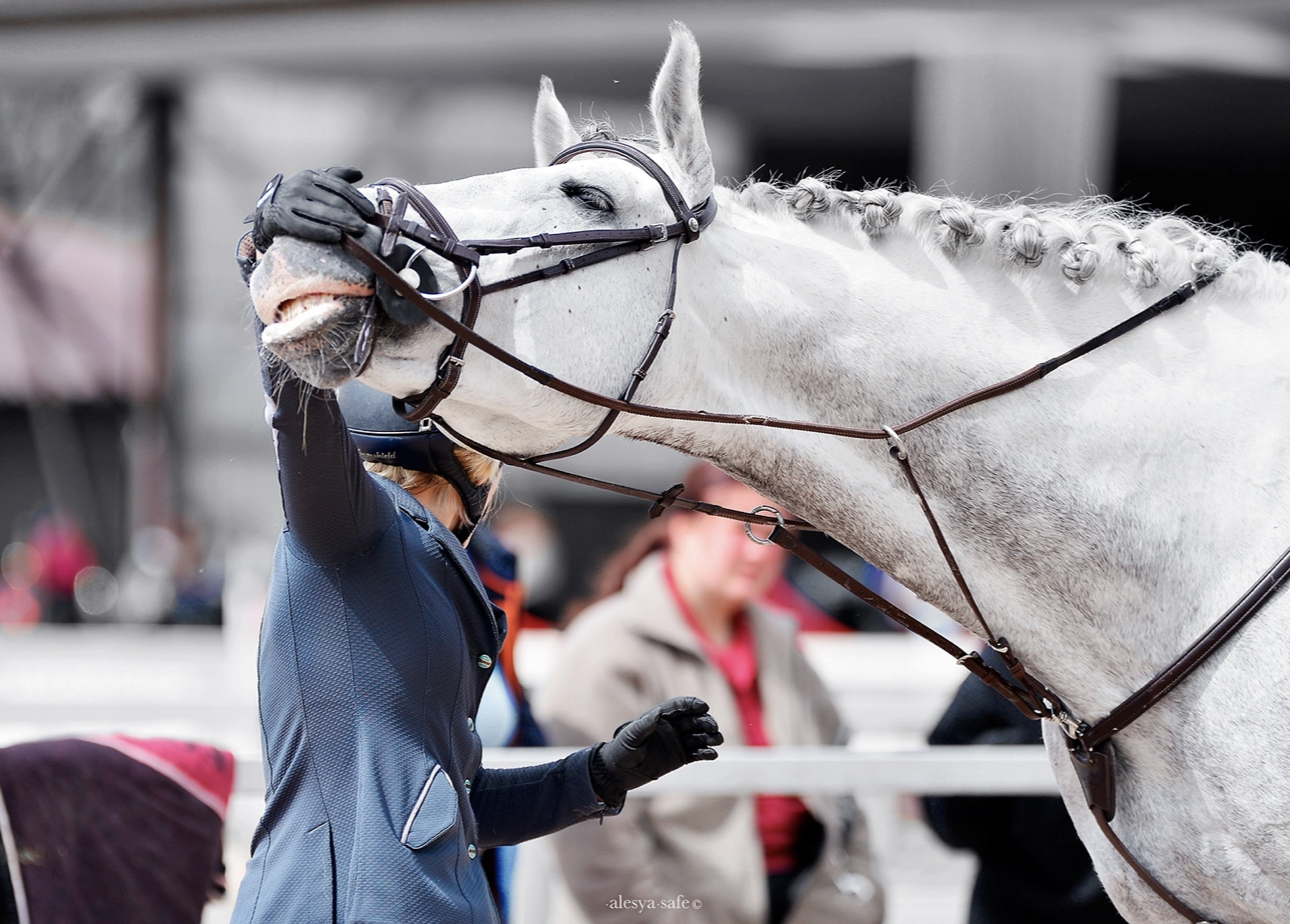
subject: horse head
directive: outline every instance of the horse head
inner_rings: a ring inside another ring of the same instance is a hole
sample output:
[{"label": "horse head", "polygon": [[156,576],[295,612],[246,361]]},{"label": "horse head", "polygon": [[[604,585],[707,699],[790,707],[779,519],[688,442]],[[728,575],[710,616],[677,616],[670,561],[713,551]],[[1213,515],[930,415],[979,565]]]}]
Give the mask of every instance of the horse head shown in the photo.
[{"label": "horse head", "polygon": [[[377,287],[371,271],[339,245],[279,236],[263,256],[250,282],[256,312],[264,323],[263,344],[304,379],[317,387],[336,387],[355,377],[398,398],[420,392],[430,385],[451,335],[434,323],[403,323],[386,313],[377,313],[370,358],[357,346]],[[485,295],[476,328],[482,335],[524,359],[591,390],[617,394],[626,386],[668,294],[672,248],[659,247],[606,262],[582,272]],[[590,153],[551,166],[559,153],[583,140],[558,100],[550,79],[541,79],[533,128],[537,167],[419,187],[461,240],[486,240],[571,231],[638,228],[675,221],[659,181],[627,159]],[[468,351],[459,385],[439,412],[465,431],[483,434],[498,448],[527,453],[547,450],[594,430],[602,412],[546,390],[475,351]],[[714,172],[698,100],[699,49],[689,30],[674,23],[669,48],[654,85],[649,106],[657,139],[631,141],[665,172],[689,204],[698,204],[713,194]],[[483,283],[512,277],[591,249],[582,245],[482,256],[478,272]],[[438,256],[426,255],[442,292],[457,284],[458,268]],[[442,302],[449,312],[460,317],[464,295]],[[374,250],[381,234],[371,225],[361,242]],[[375,187],[363,191],[376,202]]]}]

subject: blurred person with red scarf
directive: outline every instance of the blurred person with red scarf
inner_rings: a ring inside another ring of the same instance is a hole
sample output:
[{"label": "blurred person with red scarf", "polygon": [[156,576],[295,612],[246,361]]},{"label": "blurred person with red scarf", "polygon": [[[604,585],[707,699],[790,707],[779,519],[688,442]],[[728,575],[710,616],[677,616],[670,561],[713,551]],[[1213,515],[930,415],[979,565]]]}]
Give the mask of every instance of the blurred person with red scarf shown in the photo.
[{"label": "blurred person with red scarf", "polygon": [[98,555],[72,516],[63,510],[49,508],[36,517],[27,536],[27,545],[38,563],[36,587],[42,605],[43,621],[53,623],[72,623],[81,621],[81,616],[75,604],[75,586],[77,576],[85,569],[98,564]]},{"label": "blurred person with red scarf", "polygon": [[[704,698],[723,729],[728,746],[844,745],[848,734],[822,683],[796,647],[794,620],[759,603],[782,573],[785,554],[778,546],[753,544],[744,534],[743,523],[675,509],[647,526],[604,568],[599,599],[576,617],[535,709],[552,744],[577,745],[597,740],[640,712],[640,706],[684,691]],[[882,894],[870,871],[865,821],[851,798],[773,795],[700,796],[679,793],[629,801],[615,825],[584,825],[555,834],[555,849],[566,880],[585,915],[596,924],[619,921],[742,924],[812,924],[837,921],[866,924],[883,918]],[[687,496],[743,511],[767,502],[761,496],[708,465],[697,466],[686,478]]]}]

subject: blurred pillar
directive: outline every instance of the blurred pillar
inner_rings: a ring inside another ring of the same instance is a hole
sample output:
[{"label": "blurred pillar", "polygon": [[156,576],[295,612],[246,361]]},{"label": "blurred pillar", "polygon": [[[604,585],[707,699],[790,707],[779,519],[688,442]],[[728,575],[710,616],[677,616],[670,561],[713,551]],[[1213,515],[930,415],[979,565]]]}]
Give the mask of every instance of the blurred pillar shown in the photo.
[{"label": "blurred pillar", "polygon": [[[72,404],[60,401],[31,401],[27,407],[35,453],[48,497],[54,508],[70,515],[102,561],[113,568],[125,547],[124,523],[118,515],[121,483],[114,476],[117,459],[92,456],[91,449],[96,443],[86,431],[85,420],[77,421]],[[120,419],[105,420],[106,414],[101,414],[96,423],[113,431],[120,427]],[[100,411],[107,405],[98,405]]]},{"label": "blurred pillar", "polygon": [[124,435],[129,469],[130,535],[149,525],[173,526],[177,466],[172,463],[170,341],[173,310],[172,285],[172,219],[173,127],[179,102],[177,89],[163,84],[145,88],[140,101],[141,115],[149,137],[149,168],[153,214],[152,243],[153,274],[150,344],[153,361],[153,379],[147,393],[135,400]]},{"label": "blurred pillar", "polygon": [[1109,189],[1114,76],[1103,43],[1094,36],[1029,32],[1023,35],[993,33],[993,41],[966,35],[956,47],[939,49],[920,60],[916,88],[914,151],[914,179],[922,189],[943,183],[953,194],[981,197],[1010,194],[1065,198]]}]

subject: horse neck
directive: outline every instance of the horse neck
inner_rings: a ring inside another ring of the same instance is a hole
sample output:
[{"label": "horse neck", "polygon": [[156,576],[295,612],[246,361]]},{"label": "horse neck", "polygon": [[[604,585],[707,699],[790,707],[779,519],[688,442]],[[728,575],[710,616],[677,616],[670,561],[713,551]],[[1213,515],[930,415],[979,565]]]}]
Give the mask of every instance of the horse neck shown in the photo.
[{"label": "horse neck", "polygon": [[[1277,541],[1270,527],[1282,506],[1261,501],[1256,482],[1273,478],[1270,470],[1218,483],[1215,496],[1197,495],[1191,476],[1224,465],[1221,457],[1180,447],[1172,418],[1192,394],[1171,396],[1158,377],[1160,343],[1141,339],[1135,348],[1117,342],[1082,368],[944,419],[906,437],[916,468],[989,621],[1047,681],[1092,715],[1106,710],[1161,666],[1270,562]],[[909,243],[880,251],[829,240],[803,227],[737,213],[710,229],[703,245],[686,253],[675,330],[643,401],[870,427],[894,424],[962,394],[1004,379],[1091,336],[1140,307],[1145,298],[1111,279],[1076,293],[1038,271],[1028,280],[980,261],[953,261]],[[882,445],[785,431],[701,424],[662,424],[634,419],[624,430],[713,460],[820,526],[974,631],[978,628],[954,584],[909,486]],[[1203,583],[1200,578],[1235,562],[1228,577]],[[1223,528],[1236,512],[1240,528]]]}]

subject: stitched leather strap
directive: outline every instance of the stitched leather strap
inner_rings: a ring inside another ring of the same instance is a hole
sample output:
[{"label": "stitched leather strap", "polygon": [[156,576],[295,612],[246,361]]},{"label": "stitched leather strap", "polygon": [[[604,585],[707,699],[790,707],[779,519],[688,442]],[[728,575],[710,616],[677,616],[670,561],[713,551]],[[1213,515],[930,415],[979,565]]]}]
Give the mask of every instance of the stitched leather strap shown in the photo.
[{"label": "stitched leather strap", "polygon": [[1282,585],[1290,574],[1290,547],[1275,562],[1210,629],[1140,689],[1129,697],[1079,738],[1089,748],[1095,747],[1126,727],[1161,700],[1257,614],[1263,605]]},{"label": "stitched leather strap", "polygon": [[[398,293],[451,333],[535,382],[571,397],[603,408],[649,418],[706,422],[810,432],[864,440],[886,440],[887,428],[862,428],[774,418],[766,415],[724,413],[663,407],[626,401],[581,388],[515,356],[463,324],[435,304],[423,298],[382,261],[349,235],[343,241],[345,249],[379,275]],[[890,428],[902,436],[952,412],[1013,391],[1032,383],[1067,362],[1090,341],[1075,350],[1035,366],[1011,378],[955,399]],[[1167,302],[1181,296],[1185,300],[1198,291],[1194,283],[1189,283],[1160,301]],[[1159,314],[1150,307],[1140,314]]]},{"label": "stitched leather strap", "polygon": [[1103,834],[1121,857],[1153,891],[1160,898],[1191,924],[1218,924],[1196,912],[1178,898],[1168,889],[1140,862],[1136,858],[1115,832],[1106,816],[1101,810],[1094,808],[1091,812]]},{"label": "stitched leather strap", "polygon": [[940,551],[961,593],[978,622],[989,645],[1000,655],[1012,676],[1023,692],[1016,697],[1024,702],[1023,714],[1030,718],[1051,718],[1063,723],[1069,721],[1066,709],[1059,696],[1031,675],[1012,651],[1006,639],[995,634],[977,602],[924,492],[916,477],[908,450],[899,438],[893,434],[889,436],[890,454],[903,471],[912,491],[917,498]]}]

